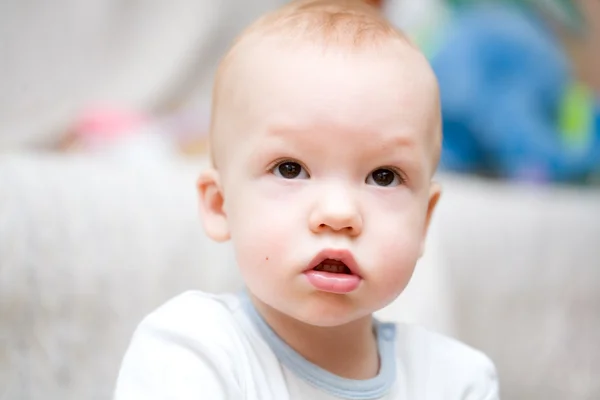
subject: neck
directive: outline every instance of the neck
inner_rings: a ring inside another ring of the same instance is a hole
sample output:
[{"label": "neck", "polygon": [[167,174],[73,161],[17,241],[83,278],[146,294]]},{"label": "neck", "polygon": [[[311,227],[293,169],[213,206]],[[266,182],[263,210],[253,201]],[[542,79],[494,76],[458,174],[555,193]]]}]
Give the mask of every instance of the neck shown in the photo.
[{"label": "neck", "polygon": [[377,342],[374,332],[372,317],[368,316],[344,325],[329,327],[322,327],[307,324],[281,313],[250,295],[254,306],[274,332],[292,348],[310,362],[334,374],[344,378],[362,380],[375,377],[379,370],[379,360]]}]

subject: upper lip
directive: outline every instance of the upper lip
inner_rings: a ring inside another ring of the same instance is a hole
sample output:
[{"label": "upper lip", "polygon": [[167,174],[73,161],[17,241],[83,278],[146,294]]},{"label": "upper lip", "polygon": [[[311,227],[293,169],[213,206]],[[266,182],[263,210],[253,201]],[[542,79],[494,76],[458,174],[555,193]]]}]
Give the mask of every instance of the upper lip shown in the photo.
[{"label": "upper lip", "polygon": [[343,262],[347,266],[351,273],[360,277],[360,270],[357,263],[354,258],[352,254],[349,250],[343,249],[326,249],[319,252],[311,261],[307,270],[311,270],[318,266],[319,264],[328,259],[337,260]]}]

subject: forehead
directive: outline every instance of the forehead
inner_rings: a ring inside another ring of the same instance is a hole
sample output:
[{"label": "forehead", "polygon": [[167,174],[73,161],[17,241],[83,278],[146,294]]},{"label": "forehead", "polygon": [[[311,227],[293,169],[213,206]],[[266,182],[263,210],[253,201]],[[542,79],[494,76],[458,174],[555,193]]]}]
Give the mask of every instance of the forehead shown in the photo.
[{"label": "forehead", "polygon": [[288,47],[266,40],[258,45],[248,46],[242,55],[232,79],[237,86],[237,100],[242,109],[253,113],[262,120],[279,116],[296,114],[304,118],[310,116],[318,119],[353,118],[356,124],[364,116],[364,121],[394,118],[414,119],[413,123],[424,123],[423,115],[437,108],[437,85],[428,64],[421,55],[406,45],[393,47],[356,50],[339,49],[334,47],[318,47],[307,44]]},{"label": "forehead", "polygon": [[239,57],[231,72],[224,89],[230,96],[227,102],[237,122],[233,132],[244,132],[246,142],[276,132],[286,132],[286,126],[296,131],[317,126],[335,127],[336,131],[351,134],[362,132],[368,133],[370,137],[383,136],[393,140],[396,135],[400,140],[425,141],[432,138],[439,127],[439,104],[436,81],[426,60],[413,49],[406,46],[349,51],[333,48],[318,48],[308,45],[300,45],[287,48],[277,43],[264,42],[254,46],[248,46]]}]

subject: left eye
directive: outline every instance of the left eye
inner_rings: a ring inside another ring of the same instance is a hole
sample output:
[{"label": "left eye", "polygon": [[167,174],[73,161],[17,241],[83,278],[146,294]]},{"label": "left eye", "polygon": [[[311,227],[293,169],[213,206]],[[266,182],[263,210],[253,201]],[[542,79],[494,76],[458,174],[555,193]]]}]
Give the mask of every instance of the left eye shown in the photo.
[{"label": "left eye", "polygon": [[401,184],[401,180],[398,174],[390,169],[384,168],[379,168],[370,173],[367,178],[366,181],[367,184],[385,187],[393,186],[397,186]]},{"label": "left eye", "polygon": [[286,179],[308,179],[308,173],[299,163],[291,161],[285,161],[275,166],[272,171],[274,175]]}]

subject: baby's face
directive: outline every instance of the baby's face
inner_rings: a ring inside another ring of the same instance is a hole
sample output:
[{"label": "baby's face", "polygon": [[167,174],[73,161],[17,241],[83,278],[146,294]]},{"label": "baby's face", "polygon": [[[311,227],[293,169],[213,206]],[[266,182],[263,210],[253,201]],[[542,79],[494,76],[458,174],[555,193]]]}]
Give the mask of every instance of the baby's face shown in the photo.
[{"label": "baby's face", "polygon": [[247,57],[237,79],[231,101],[226,146],[220,158],[219,173],[227,225],[246,284],[256,299],[283,313],[310,324],[324,326],[338,325],[363,317],[388,304],[405,288],[421,253],[429,217],[439,193],[430,180],[435,168],[435,155],[440,126],[436,81],[425,60],[411,49],[334,54],[310,48],[288,50],[264,45]]}]

